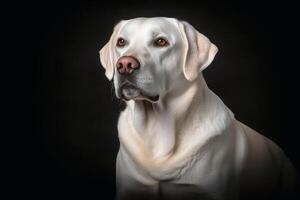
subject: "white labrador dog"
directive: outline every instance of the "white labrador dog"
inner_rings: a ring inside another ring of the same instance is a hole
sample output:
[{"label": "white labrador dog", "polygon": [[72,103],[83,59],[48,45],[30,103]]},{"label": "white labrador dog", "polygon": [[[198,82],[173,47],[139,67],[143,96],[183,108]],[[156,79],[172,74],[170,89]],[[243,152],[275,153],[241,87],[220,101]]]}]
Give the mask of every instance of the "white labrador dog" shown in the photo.
[{"label": "white labrador dog", "polygon": [[100,59],[108,79],[113,81],[117,97],[126,101],[127,107],[120,115],[118,125],[120,148],[118,153],[116,171],[117,199],[153,199],[157,198],[170,199],[246,199],[267,199],[277,196],[278,192],[287,191],[292,188],[295,183],[296,172],[290,162],[279,147],[271,141],[235,119],[233,114],[223,103],[207,86],[201,72],[213,61],[218,49],[209,39],[193,28],[189,23],[172,18],[157,17],[153,18],[138,18],[130,20],[123,20],[116,25],[109,41],[100,51]]}]

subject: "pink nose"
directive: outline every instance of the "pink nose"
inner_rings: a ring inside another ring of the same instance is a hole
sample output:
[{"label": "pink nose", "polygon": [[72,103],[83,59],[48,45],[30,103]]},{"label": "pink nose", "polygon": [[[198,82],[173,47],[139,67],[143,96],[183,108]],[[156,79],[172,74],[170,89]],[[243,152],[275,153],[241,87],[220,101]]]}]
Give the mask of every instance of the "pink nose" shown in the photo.
[{"label": "pink nose", "polygon": [[133,73],[133,71],[139,69],[140,65],[139,61],[135,58],[131,56],[124,56],[120,58],[119,59],[116,64],[118,72],[123,75],[129,75]]}]

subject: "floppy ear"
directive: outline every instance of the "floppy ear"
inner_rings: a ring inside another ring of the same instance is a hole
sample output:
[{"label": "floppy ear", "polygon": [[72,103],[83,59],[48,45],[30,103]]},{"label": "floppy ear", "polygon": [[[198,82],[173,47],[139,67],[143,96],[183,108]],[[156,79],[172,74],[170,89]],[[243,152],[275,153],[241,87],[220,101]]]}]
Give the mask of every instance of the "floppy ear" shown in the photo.
[{"label": "floppy ear", "polygon": [[116,58],[114,47],[116,42],[116,38],[115,38],[120,29],[121,25],[123,21],[121,21],[116,25],[115,25],[114,29],[109,41],[108,41],[103,48],[99,51],[100,57],[100,61],[105,70],[105,74],[108,79],[110,80],[113,78],[114,72],[114,65]]},{"label": "floppy ear", "polygon": [[182,36],[184,48],[183,63],[183,71],[185,76],[187,80],[192,81],[197,78],[199,72],[205,69],[213,60],[215,56],[219,49],[212,43],[211,43],[209,39],[199,32],[187,22],[181,21],[183,22],[179,22],[179,28]]}]

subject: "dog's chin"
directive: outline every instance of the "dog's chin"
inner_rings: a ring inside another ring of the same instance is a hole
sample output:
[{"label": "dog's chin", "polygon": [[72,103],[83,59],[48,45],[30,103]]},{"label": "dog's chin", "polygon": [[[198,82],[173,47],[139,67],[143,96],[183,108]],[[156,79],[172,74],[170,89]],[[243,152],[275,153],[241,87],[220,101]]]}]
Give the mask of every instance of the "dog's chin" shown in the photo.
[{"label": "dog's chin", "polygon": [[137,100],[148,101],[152,103],[156,103],[159,99],[159,95],[149,95],[147,94],[143,91],[135,86],[131,84],[125,84],[121,87],[120,92],[120,98],[126,101],[133,100]]}]

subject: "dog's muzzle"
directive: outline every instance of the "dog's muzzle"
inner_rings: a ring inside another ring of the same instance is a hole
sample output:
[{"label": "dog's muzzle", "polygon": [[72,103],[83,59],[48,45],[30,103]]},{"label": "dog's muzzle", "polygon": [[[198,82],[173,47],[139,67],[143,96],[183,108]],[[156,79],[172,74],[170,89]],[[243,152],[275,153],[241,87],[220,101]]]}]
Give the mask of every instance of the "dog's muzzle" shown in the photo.
[{"label": "dog's muzzle", "polygon": [[136,100],[147,100],[153,103],[157,102],[159,99],[159,95],[151,95],[147,94],[142,90],[133,84],[127,81],[121,85],[120,90],[120,97],[126,101],[133,99]]}]

